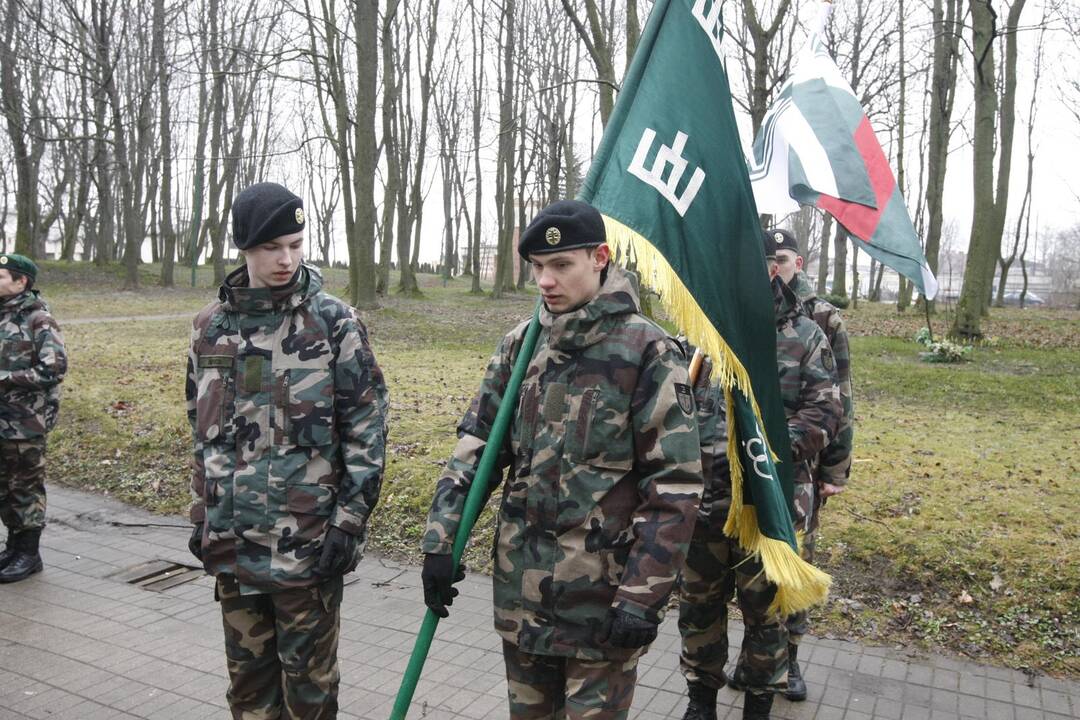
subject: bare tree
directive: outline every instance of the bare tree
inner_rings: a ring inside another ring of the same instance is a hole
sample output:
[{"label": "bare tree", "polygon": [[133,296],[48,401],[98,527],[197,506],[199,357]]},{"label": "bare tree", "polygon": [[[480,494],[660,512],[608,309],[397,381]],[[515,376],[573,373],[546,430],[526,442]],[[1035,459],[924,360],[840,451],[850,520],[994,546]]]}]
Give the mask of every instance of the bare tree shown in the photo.
[{"label": "bare tree", "polygon": [[1023,233],[1025,246],[1027,233],[1023,231],[1024,226],[1030,227],[1031,201],[1034,161],[1033,135],[1042,65],[1045,34],[1046,30],[1047,10],[1045,5],[1036,46],[1032,86],[1032,92],[1027,123],[1027,168],[1025,190],[1018,216],[1010,255],[1006,257],[999,249],[998,263],[1000,267],[1000,273],[995,305],[1003,308],[1005,291],[1009,271],[1017,256]]},{"label": "bare tree", "polygon": [[[561,0],[564,10],[570,19],[577,34],[592,60],[596,73],[596,80],[599,97],[601,122],[605,127],[614,106],[614,93],[618,89],[615,64],[615,40],[613,3],[609,6],[605,0],[583,0],[586,21],[582,22],[576,0]],[[640,30],[637,26],[636,6],[633,11],[627,14],[627,26],[628,46],[636,45]],[[633,5],[635,0],[630,0],[629,4]]]},{"label": "bare tree", "polygon": [[496,183],[496,205],[498,213],[498,244],[495,261],[496,266],[492,297],[497,298],[514,289],[513,261],[515,252],[513,245],[514,207],[514,169],[515,131],[514,98],[515,0],[504,0],[500,28],[502,60],[499,81],[499,98],[500,102],[499,123],[498,163]]},{"label": "bare tree", "polygon": [[[989,306],[993,272],[1003,232],[1007,205],[1013,139],[1017,54],[1017,28],[1026,0],[1013,0],[1004,27],[998,27],[998,16],[989,0],[971,0],[972,34],[971,50],[974,63],[974,151],[973,170],[974,198],[973,217],[963,284],[950,334],[961,337],[980,337],[982,316]],[[1003,34],[1005,47],[999,87],[995,45]],[[998,159],[995,188],[995,154]]]}]

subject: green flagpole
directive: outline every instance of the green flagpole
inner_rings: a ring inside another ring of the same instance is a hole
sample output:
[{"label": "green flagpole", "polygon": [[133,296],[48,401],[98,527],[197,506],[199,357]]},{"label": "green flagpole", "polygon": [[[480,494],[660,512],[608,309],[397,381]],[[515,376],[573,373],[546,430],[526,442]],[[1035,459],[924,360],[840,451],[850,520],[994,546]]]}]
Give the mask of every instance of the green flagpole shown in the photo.
[{"label": "green flagpole", "polygon": [[[487,497],[488,479],[495,466],[495,462],[505,437],[525,372],[532,357],[540,327],[539,318],[540,301],[538,301],[531,322],[528,327],[505,392],[468,493],[452,551],[453,565],[455,570],[459,564],[473,527]],[[429,608],[426,613],[420,629],[389,720],[405,720],[417,684],[430,647],[439,619]]]}]

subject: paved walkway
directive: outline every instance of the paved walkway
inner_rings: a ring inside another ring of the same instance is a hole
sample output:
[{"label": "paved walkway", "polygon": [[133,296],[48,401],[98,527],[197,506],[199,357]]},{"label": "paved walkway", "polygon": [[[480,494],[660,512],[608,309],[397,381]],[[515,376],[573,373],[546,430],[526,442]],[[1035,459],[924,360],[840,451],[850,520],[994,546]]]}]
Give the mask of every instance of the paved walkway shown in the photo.
[{"label": "paved walkway", "polygon": [[[50,524],[43,537],[46,571],[24,582],[0,587],[0,719],[44,718],[82,720],[141,718],[188,720],[228,717],[224,701],[226,678],[220,617],[212,598],[212,584],[206,576],[159,592],[142,589],[115,577],[124,569],[155,558],[187,564],[188,527],[182,518],[152,516],[107,499],[52,486],[49,492]],[[810,698],[800,705],[776,700],[773,718],[822,720],[987,718],[1017,720],[1036,718],[1061,720],[1080,716],[1080,683],[1059,681],[937,656],[914,657],[889,649],[811,638],[804,647]],[[422,612],[418,569],[369,556],[349,579],[343,604],[341,718],[387,720]],[[441,623],[409,718],[506,718],[505,686],[499,643],[491,627],[489,578],[475,574],[464,581],[449,619]],[[632,718],[651,720],[682,717],[684,684],[677,670],[678,636],[674,618],[667,619],[652,650],[642,659]],[[720,718],[740,718],[741,697],[722,689]],[[732,628],[733,646],[740,642],[740,628]]]}]

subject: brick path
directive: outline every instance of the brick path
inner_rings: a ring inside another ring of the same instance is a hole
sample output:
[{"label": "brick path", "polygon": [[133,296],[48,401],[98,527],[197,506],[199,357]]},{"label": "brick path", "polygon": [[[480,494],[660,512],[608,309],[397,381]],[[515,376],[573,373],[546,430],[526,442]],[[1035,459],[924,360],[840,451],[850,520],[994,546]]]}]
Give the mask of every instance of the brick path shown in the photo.
[{"label": "brick path", "polygon": [[[188,526],[182,518],[153,516],[104,498],[53,486],[49,490],[50,525],[43,536],[45,572],[19,584],[0,587],[0,720],[39,718],[83,720],[126,718],[193,720],[228,717],[224,701],[226,678],[220,617],[212,598],[212,583],[207,577],[160,592],[148,591],[109,577],[123,569],[154,558],[187,563]],[[772,717],[791,720],[952,719],[1062,720],[1080,716],[1080,683],[1061,681],[937,656],[912,656],[894,650],[808,637],[801,653],[810,693],[809,701],[795,705],[778,698]],[[422,612],[418,569],[369,556],[348,580],[343,608],[341,718],[387,720]],[[489,578],[477,574],[464,580],[449,619],[442,622],[415,698],[412,718],[505,718],[506,702],[499,642],[491,627]],[[652,650],[643,658],[632,717],[642,720],[681,718],[684,684],[677,668],[678,635],[674,618],[667,619]],[[721,690],[721,718],[739,719],[740,695]],[[740,643],[740,628],[732,628],[732,645]]]}]

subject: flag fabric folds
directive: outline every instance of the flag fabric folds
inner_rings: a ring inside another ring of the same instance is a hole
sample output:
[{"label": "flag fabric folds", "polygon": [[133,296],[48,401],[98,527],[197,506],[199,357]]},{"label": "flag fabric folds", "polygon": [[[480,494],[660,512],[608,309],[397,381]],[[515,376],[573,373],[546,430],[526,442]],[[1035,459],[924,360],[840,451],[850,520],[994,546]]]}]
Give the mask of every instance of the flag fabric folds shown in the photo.
[{"label": "flag fabric folds", "polygon": [[773,298],[764,261],[758,217],[738,134],[720,47],[722,30],[720,0],[659,0],[655,4],[579,197],[596,206],[605,217],[609,243],[622,262],[631,262],[690,341],[713,359],[714,377],[726,388],[733,500],[725,531],[749,551],[761,555],[767,577],[779,586],[774,607],[785,614],[825,600],[830,577],[799,558],[790,512],[791,482],[790,448],[778,381]]},{"label": "flag fabric folds", "polygon": [[[901,193],[885,155],[858,100],[828,52],[817,31],[810,38],[799,64],[766,114],[753,147],[750,175],[758,211],[778,215],[794,212],[803,203],[831,213],[869,255],[910,279],[927,298],[934,298],[938,284],[928,266]],[[822,27],[832,6],[826,2],[821,20]]]}]

